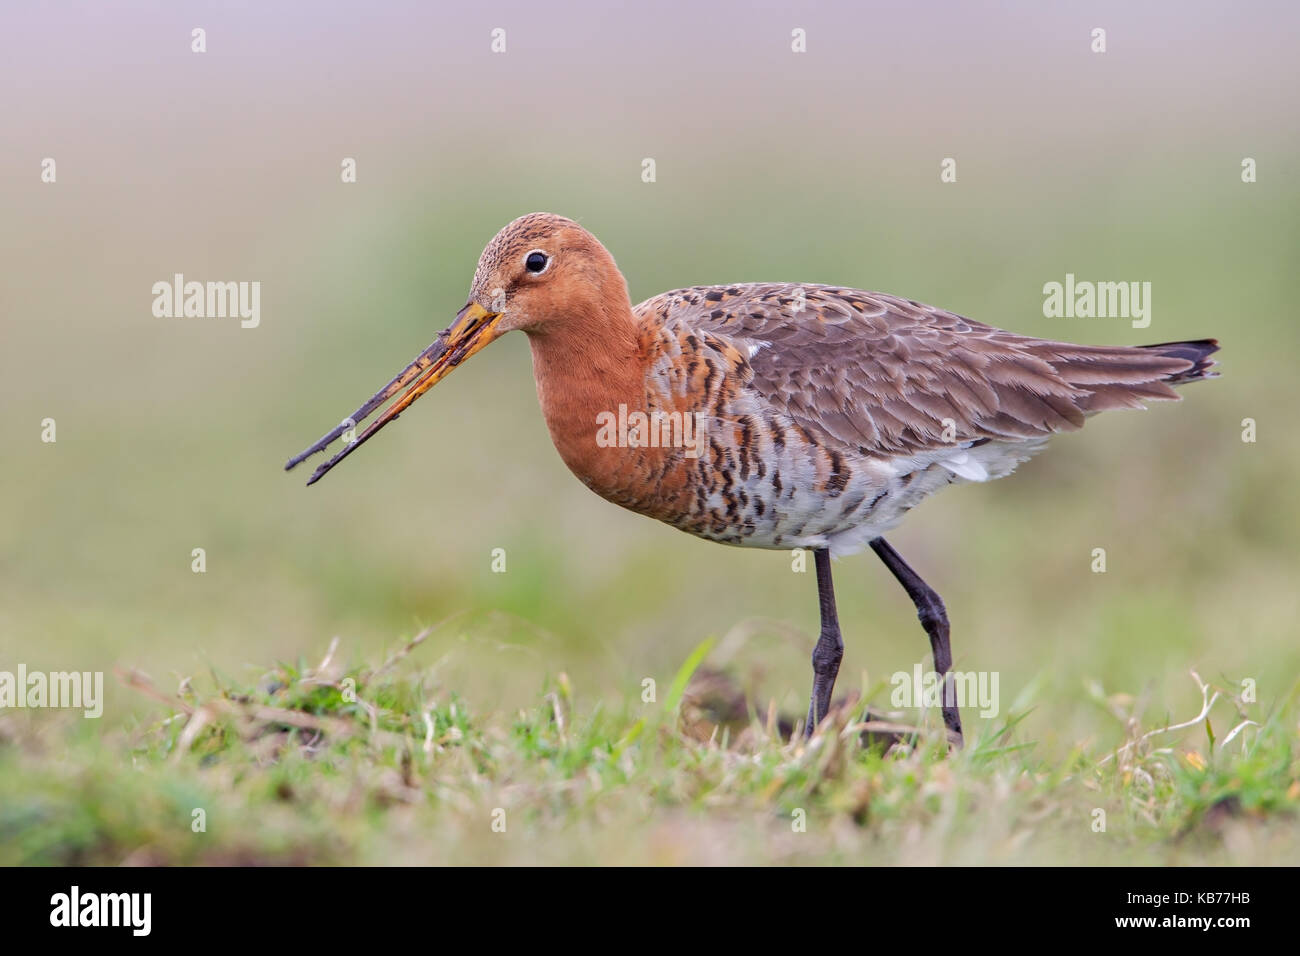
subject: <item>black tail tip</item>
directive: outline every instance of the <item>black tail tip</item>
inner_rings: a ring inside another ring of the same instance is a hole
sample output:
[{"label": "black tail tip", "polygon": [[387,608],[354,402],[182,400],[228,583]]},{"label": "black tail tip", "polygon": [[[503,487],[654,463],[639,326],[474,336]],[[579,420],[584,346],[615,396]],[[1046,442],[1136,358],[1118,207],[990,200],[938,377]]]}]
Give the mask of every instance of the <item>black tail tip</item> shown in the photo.
[{"label": "black tail tip", "polygon": [[1181,359],[1191,363],[1191,367],[1175,374],[1164,380],[1172,384],[1178,384],[1218,376],[1212,369],[1217,363],[1209,357],[1219,350],[1219,342],[1215,339],[1202,339],[1149,345],[1141,347],[1168,357]]}]

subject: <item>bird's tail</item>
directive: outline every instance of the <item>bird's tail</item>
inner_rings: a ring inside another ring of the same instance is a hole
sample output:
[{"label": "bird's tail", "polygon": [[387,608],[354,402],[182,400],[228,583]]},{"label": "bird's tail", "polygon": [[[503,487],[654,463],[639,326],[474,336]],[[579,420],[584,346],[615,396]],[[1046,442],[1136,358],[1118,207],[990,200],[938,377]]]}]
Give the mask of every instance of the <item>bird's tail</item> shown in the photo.
[{"label": "bird's tail", "polygon": [[[1211,356],[1219,347],[1213,338],[1142,346],[1087,346],[1045,342],[1034,345],[1039,355],[1047,360],[1061,380],[1073,389],[1070,403],[1077,414],[1084,416],[1110,409],[1143,407],[1148,400],[1175,400],[1179,397],[1173,386],[1217,376]],[[1069,417],[1076,428],[1082,424],[1082,418]]]},{"label": "bird's tail", "polygon": [[1198,340],[1154,344],[1140,347],[1166,357],[1182,359],[1190,363],[1190,367],[1163,379],[1167,384],[1176,385],[1218,376],[1218,372],[1212,370],[1217,363],[1209,357],[1220,349],[1216,339],[1203,339]]}]

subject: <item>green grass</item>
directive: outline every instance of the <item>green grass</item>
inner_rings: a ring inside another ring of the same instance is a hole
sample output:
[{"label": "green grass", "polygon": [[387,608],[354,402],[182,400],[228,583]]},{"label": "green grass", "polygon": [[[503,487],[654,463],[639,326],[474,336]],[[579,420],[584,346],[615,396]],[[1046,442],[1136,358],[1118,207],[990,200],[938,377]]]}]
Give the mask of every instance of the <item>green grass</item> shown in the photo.
[{"label": "green grass", "polygon": [[[514,711],[483,711],[442,682],[427,629],[377,666],[343,667],[336,646],[315,666],[281,664],[246,682],[209,674],[166,692],[140,673],[124,672],[118,678],[162,708],[131,729],[98,736],[44,715],[0,722],[0,864],[637,863],[1147,863],[1287,863],[1300,852],[1300,749],[1297,745],[1297,687],[1269,712],[1207,685],[1208,717],[1181,730],[1161,732],[1130,695],[1080,687],[1077,703],[1099,716],[1097,741],[1052,757],[1022,729],[1033,696],[996,721],[978,722],[963,751],[949,753],[924,713],[891,714],[917,728],[889,744],[862,742],[861,708],[845,702],[810,742],[783,740],[774,709],[750,698],[737,710],[718,701],[743,698],[735,671],[709,669],[707,641],[685,661],[667,694],[593,702],[561,672],[538,687],[532,704]],[[1228,731],[1251,720],[1229,743]]]}]

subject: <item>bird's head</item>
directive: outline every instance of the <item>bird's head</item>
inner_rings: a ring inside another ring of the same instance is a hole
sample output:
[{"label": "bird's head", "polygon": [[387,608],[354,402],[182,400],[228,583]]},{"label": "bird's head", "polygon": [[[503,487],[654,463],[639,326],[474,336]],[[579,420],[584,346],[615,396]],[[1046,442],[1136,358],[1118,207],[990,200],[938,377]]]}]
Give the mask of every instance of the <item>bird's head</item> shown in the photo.
[{"label": "bird's head", "polygon": [[489,243],[481,254],[471,287],[468,308],[496,316],[494,330],[497,335],[516,329],[542,334],[594,310],[604,299],[627,305],[627,289],[611,255],[594,236],[571,219],[547,213],[533,213],[510,222]]},{"label": "bird's head", "polygon": [[[518,218],[499,231],[482,252],[472,283],[469,300],[438,338],[383,389],[312,446],[288,461],[286,471],[343,436],[348,440],[342,450],[317,468],[307,484],[316,481],[468,358],[508,331],[521,330],[531,335],[548,335],[562,330],[572,332],[603,315],[607,303],[622,311],[628,308],[627,287],[610,254],[597,239],[571,219],[547,213],[535,213]],[[378,407],[401,392],[400,396],[360,433],[355,431]]]}]

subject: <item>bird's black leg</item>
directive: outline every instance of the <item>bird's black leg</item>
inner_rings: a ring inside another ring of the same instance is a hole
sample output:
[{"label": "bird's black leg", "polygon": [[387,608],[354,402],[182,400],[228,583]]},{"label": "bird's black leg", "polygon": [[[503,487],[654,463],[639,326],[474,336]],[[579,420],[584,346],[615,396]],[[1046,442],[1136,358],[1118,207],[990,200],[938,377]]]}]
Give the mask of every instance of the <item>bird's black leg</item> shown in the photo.
[{"label": "bird's black leg", "polygon": [[872,548],[901,584],[915,604],[921,622],[930,639],[935,670],[943,680],[942,714],[946,729],[955,734],[958,747],[962,742],[962,732],[954,685],[950,673],[951,664],[950,629],[945,606],[939,595],[908,565],[894,548],[881,537],[869,542]]},{"label": "bird's black leg", "polygon": [[830,552],[826,549],[819,549],[814,552],[818,587],[821,623],[819,637],[812,655],[814,678],[809,710],[805,730],[805,736],[811,736],[814,729],[828,713],[833,688],[843,654],[843,645],[838,622],[830,565]]}]

